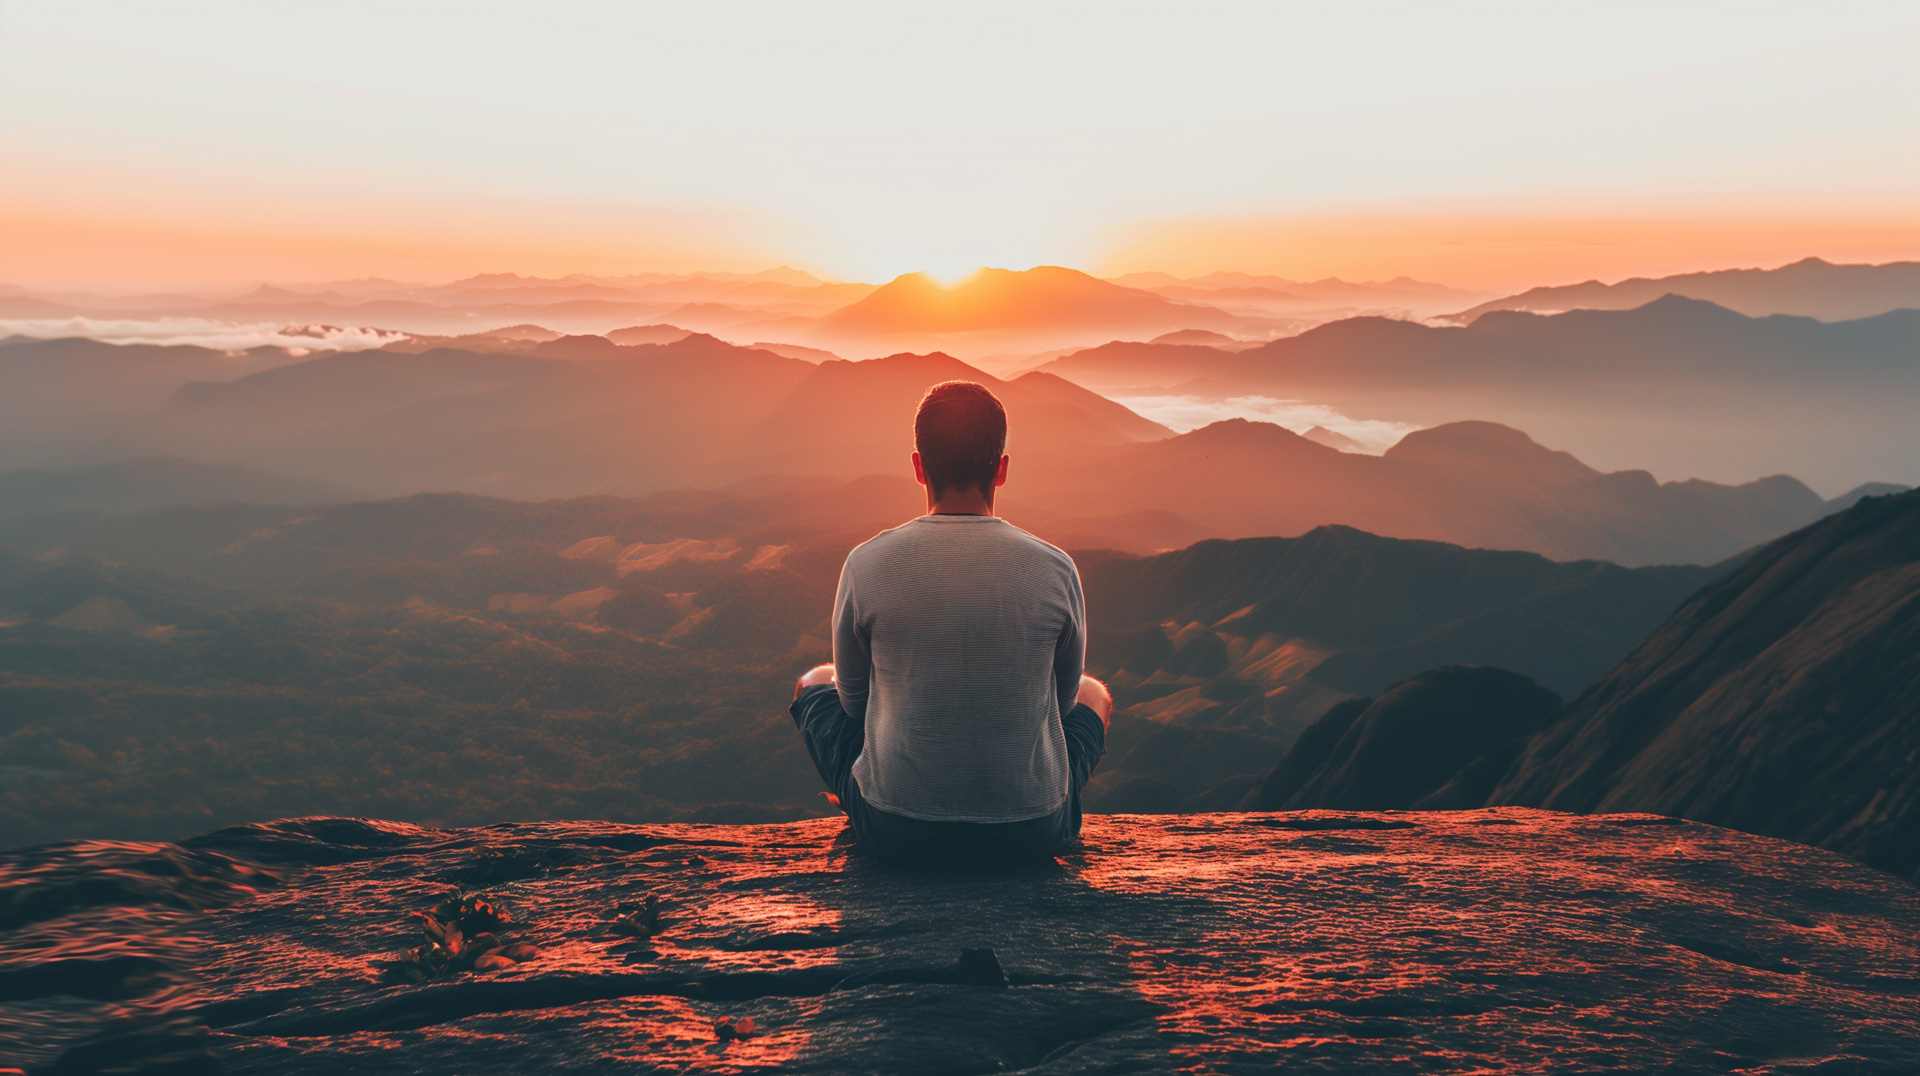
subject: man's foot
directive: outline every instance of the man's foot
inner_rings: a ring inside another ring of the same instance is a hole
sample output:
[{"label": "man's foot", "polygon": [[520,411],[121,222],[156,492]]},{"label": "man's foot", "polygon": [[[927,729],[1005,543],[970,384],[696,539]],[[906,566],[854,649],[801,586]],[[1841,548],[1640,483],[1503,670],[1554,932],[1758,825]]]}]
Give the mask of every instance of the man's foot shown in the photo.
[{"label": "man's foot", "polygon": [[796,699],[805,688],[824,684],[831,684],[835,682],[835,673],[833,664],[822,664],[809,670],[798,678],[794,695]]},{"label": "man's foot", "polygon": [[1109,728],[1114,704],[1110,692],[1102,682],[1089,676],[1082,676],[1076,702],[1091,707],[1100,718],[1104,728]]}]

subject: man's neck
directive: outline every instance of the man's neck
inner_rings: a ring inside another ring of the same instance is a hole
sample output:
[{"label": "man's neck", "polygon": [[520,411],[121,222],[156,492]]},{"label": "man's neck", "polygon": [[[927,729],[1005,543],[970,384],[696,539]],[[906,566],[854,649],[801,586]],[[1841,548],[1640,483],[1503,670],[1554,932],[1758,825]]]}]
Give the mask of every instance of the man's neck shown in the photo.
[{"label": "man's neck", "polygon": [[971,515],[994,516],[994,502],[991,497],[982,495],[975,491],[970,490],[964,492],[950,491],[937,498],[928,497],[928,515]]}]

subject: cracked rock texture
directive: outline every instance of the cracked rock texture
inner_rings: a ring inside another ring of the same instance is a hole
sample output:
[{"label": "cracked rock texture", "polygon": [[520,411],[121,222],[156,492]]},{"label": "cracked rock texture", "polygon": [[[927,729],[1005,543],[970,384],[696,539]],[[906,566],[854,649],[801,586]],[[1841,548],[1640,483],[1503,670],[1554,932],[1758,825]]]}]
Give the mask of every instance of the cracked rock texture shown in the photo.
[{"label": "cracked rock texture", "polygon": [[[302,819],[224,830],[180,845],[79,843],[0,854],[0,1064],[53,1072],[119,1071],[324,1073],[729,1072],[960,1074],[1285,1071],[1891,1073],[1920,1072],[1920,889],[1816,848],[1649,815],[1582,816],[1504,808],[1450,813],[1299,813],[1092,817],[1082,850],[1049,867],[986,875],[910,873],[873,863],[833,819],[756,827],[542,823],[452,831],[347,819]],[[526,924],[510,934],[541,952],[507,971],[385,986],[370,962],[420,940],[410,913],[474,888],[494,894]],[[665,926],[652,940],[614,934],[608,919],[652,894],[662,901]],[[752,1018],[749,1032],[724,1039],[715,1024]]]}]

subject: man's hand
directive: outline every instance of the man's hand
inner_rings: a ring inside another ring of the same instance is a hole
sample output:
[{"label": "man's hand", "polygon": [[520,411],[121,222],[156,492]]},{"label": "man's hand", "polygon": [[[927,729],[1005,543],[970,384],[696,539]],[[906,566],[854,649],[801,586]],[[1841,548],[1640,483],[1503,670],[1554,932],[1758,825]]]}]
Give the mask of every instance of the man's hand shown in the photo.
[{"label": "man's hand", "polygon": [[835,667],[831,664],[822,664],[809,670],[798,678],[793,696],[796,700],[802,691],[808,687],[825,684],[831,684],[835,682]]},{"label": "man's hand", "polygon": [[1109,727],[1114,704],[1110,692],[1102,682],[1089,676],[1083,675],[1080,682],[1076,702],[1091,707],[1101,719],[1104,728]]}]

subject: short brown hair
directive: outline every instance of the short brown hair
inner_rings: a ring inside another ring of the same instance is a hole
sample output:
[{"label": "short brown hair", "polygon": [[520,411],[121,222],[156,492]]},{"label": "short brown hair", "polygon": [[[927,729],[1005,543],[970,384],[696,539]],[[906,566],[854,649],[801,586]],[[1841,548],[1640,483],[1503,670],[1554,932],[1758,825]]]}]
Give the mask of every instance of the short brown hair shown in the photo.
[{"label": "short brown hair", "polygon": [[969,381],[954,380],[941,383],[929,388],[917,408],[914,425],[916,447],[929,488],[936,497],[950,490],[975,485],[984,496],[991,493],[1006,442],[1007,422],[1003,405],[985,386]]}]

